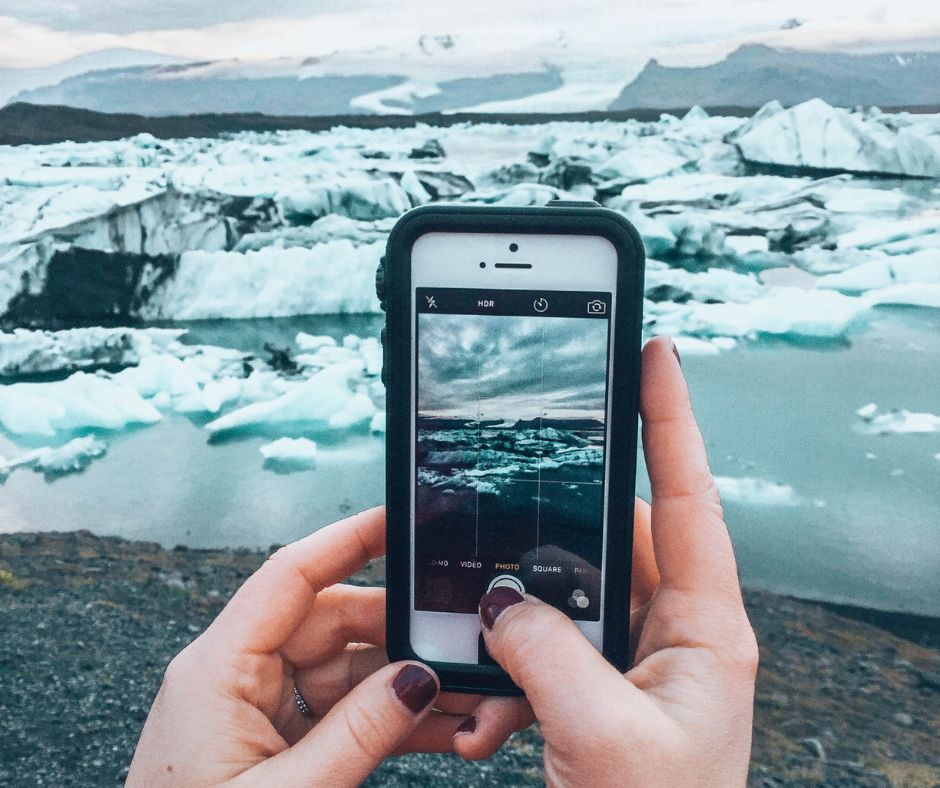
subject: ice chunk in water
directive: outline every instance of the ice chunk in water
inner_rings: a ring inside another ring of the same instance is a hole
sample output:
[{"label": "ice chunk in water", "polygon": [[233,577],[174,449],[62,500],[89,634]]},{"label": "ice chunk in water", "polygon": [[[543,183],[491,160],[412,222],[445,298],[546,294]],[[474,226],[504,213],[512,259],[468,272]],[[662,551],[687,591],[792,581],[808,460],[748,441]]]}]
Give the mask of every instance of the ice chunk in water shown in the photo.
[{"label": "ice chunk in water", "polygon": [[116,367],[136,364],[144,357],[164,350],[187,332],[179,329],[144,329],[91,327],[56,331],[35,331],[16,329],[10,333],[0,333],[0,376],[11,377],[38,374],[74,371],[81,368],[104,366]]},{"label": "ice chunk in water", "polygon": [[258,449],[266,461],[300,467],[314,467],[317,454],[317,444],[312,440],[305,438],[298,438],[294,439],[284,437],[262,446]]},{"label": "ice chunk in water", "polygon": [[782,484],[752,477],[733,477],[715,476],[715,482],[724,501],[745,504],[771,506],[796,506],[801,504],[802,500],[790,485]]},{"label": "ice chunk in water", "polygon": [[162,420],[159,411],[132,388],[113,380],[79,372],[65,380],[45,383],[18,383],[0,387],[0,426],[15,434],[53,435],[57,432],[65,432],[89,429],[121,429],[132,424],[152,424]]},{"label": "ice chunk in water", "polygon": [[331,313],[367,313],[380,311],[374,285],[375,270],[385,245],[380,243],[357,246],[346,239],[316,245],[312,248],[266,249],[242,254],[231,252],[187,252],[182,255],[176,275],[156,291],[142,312],[145,319],[193,319],[269,317]]},{"label": "ice chunk in water", "polygon": [[895,409],[879,413],[875,403],[870,403],[855,412],[862,419],[862,423],[856,426],[859,431],[869,434],[903,434],[940,432],[940,416],[929,413],[913,413],[904,409]]},{"label": "ice chunk in water", "polygon": [[657,332],[672,334],[685,333],[700,336],[741,337],[756,336],[760,334],[783,335],[799,338],[834,338],[844,335],[869,307],[867,300],[843,295],[834,291],[816,290],[807,291],[790,287],[779,287],[768,290],[767,294],[748,303],[700,304],[647,303],[645,310],[648,319],[654,319]]},{"label": "ice chunk in water", "polygon": [[370,420],[377,410],[366,392],[359,391],[341,409],[329,417],[329,426],[336,429],[345,429]]},{"label": "ice chunk in water", "polygon": [[[362,372],[363,366],[361,360],[334,364],[325,368],[300,384],[273,400],[255,403],[229,413],[207,424],[205,428],[211,432],[220,432],[233,429],[256,428],[267,424],[288,423],[310,423],[321,426],[346,426],[357,413],[364,409],[361,397],[353,405],[354,395],[350,387],[350,380]],[[373,405],[368,415],[361,416],[360,420],[370,419],[375,410]],[[336,425],[330,422],[336,416]]]},{"label": "ice chunk in water", "polygon": [[44,473],[49,478],[83,470],[94,459],[103,455],[107,449],[107,443],[94,436],[87,436],[74,439],[59,447],[45,447],[33,450],[8,462],[0,456],[0,482],[13,471],[19,468],[31,468],[35,471]]},{"label": "ice chunk in water", "polygon": [[873,305],[881,304],[888,305],[902,305],[940,308],[940,284],[897,284],[883,289],[871,291],[865,297],[867,302]]},{"label": "ice chunk in water", "polygon": [[370,431],[374,433],[386,433],[386,411],[377,411],[373,416],[370,422]]},{"label": "ice chunk in water", "polygon": [[315,351],[322,347],[327,346],[335,347],[337,344],[336,340],[330,336],[315,336],[300,331],[296,336],[295,343],[302,351]]},{"label": "ice chunk in water", "polygon": [[940,177],[940,143],[917,127],[892,126],[875,120],[866,120],[843,109],[832,107],[820,99],[813,99],[768,116],[734,139],[743,159],[750,162],[798,168],[923,177]]}]

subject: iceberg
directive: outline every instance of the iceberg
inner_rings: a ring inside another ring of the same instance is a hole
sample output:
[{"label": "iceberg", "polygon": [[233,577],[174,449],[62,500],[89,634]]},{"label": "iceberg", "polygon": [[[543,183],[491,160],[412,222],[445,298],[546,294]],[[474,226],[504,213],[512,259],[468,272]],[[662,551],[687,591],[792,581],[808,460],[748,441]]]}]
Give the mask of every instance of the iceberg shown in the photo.
[{"label": "iceberg", "polygon": [[141,311],[141,316],[148,320],[186,320],[220,318],[281,317],[294,315],[379,312],[379,305],[375,293],[374,278],[378,261],[384,251],[384,243],[356,246],[348,239],[319,244],[312,248],[269,249],[241,254],[230,252],[189,252],[182,255],[176,274],[157,289]]},{"label": "iceberg", "polygon": [[59,447],[45,447],[33,450],[15,459],[8,461],[0,456],[0,484],[12,471],[22,468],[29,468],[42,473],[50,480],[59,476],[84,470],[92,460],[104,455],[107,449],[107,443],[94,436],[77,437]]},{"label": "iceberg", "polygon": [[883,122],[881,117],[868,119],[831,106],[819,99],[812,99],[788,109],[770,114],[732,140],[744,161],[757,164],[786,167],[804,171],[838,171],[862,174],[892,175],[923,178],[940,177],[940,141],[915,126],[897,126]]},{"label": "iceberg", "polygon": [[866,295],[867,302],[872,305],[897,305],[940,308],[940,284],[897,284],[878,290],[870,291]]},{"label": "iceberg", "polygon": [[[842,271],[822,276],[816,282],[817,288],[838,290],[842,292],[858,294],[873,290],[891,288],[898,285],[940,285],[940,255],[926,251],[903,256],[890,256],[883,253],[875,253],[874,258]],[[909,288],[916,292],[925,293],[926,288]],[[899,292],[905,292],[908,288],[904,288]]]},{"label": "iceberg", "polygon": [[792,337],[798,339],[831,339],[844,336],[870,306],[865,299],[846,296],[834,291],[818,290],[807,291],[791,287],[768,288],[764,295],[747,303],[706,304],[693,302],[684,304],[646,302],[645,319],[647,327],[655,327],[656,333],[685,334],[701,337],[756,337],[762,334]]},{"label": "iceberg", "polygon": [[76,328],[62,331],[33,331],[22,329],[0,334],[0,378],[12,378],[43,374],[60,373],[99,367],[122,367],[140,363],[143,358],[161,352],[185,334],[185,330],[177,329],[89,328]]},{"label": "iceberg", "polygon": [[650,180],[677,172],[690,165],[694,156],[694,151],[686,149],[681,143],[671,143],[661,138],[649,137],[636,140],[625,149],[611,157],[596,172],[601,178],[626,183]]},{"label": "iceberg", "polygon": [[913,412],[903,409],[894,409],[879,413],[875,403],[871,403],[855,411],[861,420],[857,427],[858,431],[868,434],[886,435],[891,434],[916,434],[940,432],[940,416],[929,413],[921,413]]},{"label": "iceberg", "polygon": [[723,501],[744,504],[767,506],[797,506],[803,503],[801,499],[790,485],[782,484],[752,477],[735,477],[715,476],[715,482]]},{"label": "iceberg", "polygon": [[274,465],[289,466],[297,468],[315,468],[317,453],[317,443],[307,438],[281,438],[258,448],[267,465]]},{"label": "iceberg", "polygon": [[256,428],[268,425],[289,423],[308,424],[322,428],[331,427],[340,429],[371,418],[376,410],[373,405],[367,414],[363,399],[354,394],[350,386],[351,380],[362,373],[363,365],[361,361],[338,363],[327,367],[275,399],[254,403],[227,414],[207,424],[206,429],[211,432],[218,433],[236,429]]},{"label": "iceberg", "polygon": [[52,436],[59,432],[65,433],[88,429],[117,430],[136,424],[152,424],[162,420],[159,411],[136,391],[115,381],[82,372],[76,372],[65,380],[46,383],[16,383],[0,387],[0,426],[12,434]]},{"label": "iceberg", "polygon": [[318,182],[290,187],[277,193],[276,198],[291,223],[300,223],[332,214],[342,215],[354,219],[371,221],[398,216],[413,206],[408,192],[393,178],[376,179],[363,175],[342,177],[332,182]]},{"label": "iceberg", "polygon": [[920,214],[902,219],[868,221],[851,231],[838,236],[838,247],[843,248],[874,249],[879,248],[886,250],[893,245],[907,243],[912,252],[916,249],[909,244],[916,239],[921,242],[925,238],[940,243],[940,210],[928,210]]}]

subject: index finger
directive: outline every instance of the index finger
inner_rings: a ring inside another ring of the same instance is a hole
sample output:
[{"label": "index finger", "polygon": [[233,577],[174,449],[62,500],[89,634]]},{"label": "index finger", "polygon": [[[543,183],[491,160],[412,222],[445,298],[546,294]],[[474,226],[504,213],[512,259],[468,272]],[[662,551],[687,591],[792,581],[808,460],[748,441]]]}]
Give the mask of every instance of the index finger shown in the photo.
[{"label": "index finger", "polygon": [[279,650],[303,622],[319,591],[347,578],[371,560],[385,554],[385,507],[376,507],[325,527],[302,539],[278,550],[240,588],[206,632],[206,636],[221,641],[227,648],[246,653],[270,653]]},{"label": "index finger", "polygon": [[655,555],[663,587],[712,597],[716,594],[729,593],[740,597],[735,559],[729,535],[724,522],[719,497],[708,463],[704,442],[692,411],[687,385],[671,340],[661,336],[649,342],[643,350],[640,403],[644,452],[652,490],[651,528]]}]

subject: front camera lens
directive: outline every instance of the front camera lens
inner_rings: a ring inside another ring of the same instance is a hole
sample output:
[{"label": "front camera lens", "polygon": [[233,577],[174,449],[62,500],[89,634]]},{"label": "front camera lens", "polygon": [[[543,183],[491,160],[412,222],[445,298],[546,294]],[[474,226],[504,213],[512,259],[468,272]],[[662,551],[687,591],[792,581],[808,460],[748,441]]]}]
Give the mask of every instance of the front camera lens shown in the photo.
[{"label": "front camera lens", "polygon": [[509,247],[510,251],[513,252],[517,252],[519,248],[518,244],[516,243],[511,243]]},{"label": "front camera lens", "polygon": [[486,266],[486,262],[482,262],[482,260],[479,265],[481,269],[485,268]]}]

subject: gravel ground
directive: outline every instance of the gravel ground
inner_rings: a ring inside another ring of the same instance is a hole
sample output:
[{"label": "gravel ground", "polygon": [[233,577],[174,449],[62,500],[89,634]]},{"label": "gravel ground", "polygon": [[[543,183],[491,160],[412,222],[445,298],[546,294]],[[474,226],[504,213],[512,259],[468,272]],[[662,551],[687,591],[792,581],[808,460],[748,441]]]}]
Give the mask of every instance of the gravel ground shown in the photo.
[{"label": "gravel ground", "polygon": [[[264,554],[247,551],[164,550],[157,545],[76,533],[0,535],[0,785],[110,785],[122,783],[141,727],[167,662],[206,626],[233,591],[264,560]],[[892,618],[864,612],[852,618],[817,604],[751,591],[745,599],[761,645],[751,786],[940,786],[940,622]],[[472,765],[452,756],[406,756],[388,761],[368,780],[367,785],[416,786],[450,784],[473,786],[542,784],[541,740],[535,728],[514,736],[491,761]],[[376,562],[353,579],[359,584],[381,584],[384,567]]]}]

